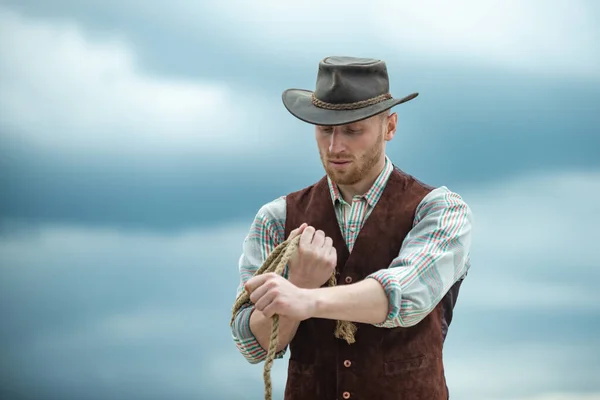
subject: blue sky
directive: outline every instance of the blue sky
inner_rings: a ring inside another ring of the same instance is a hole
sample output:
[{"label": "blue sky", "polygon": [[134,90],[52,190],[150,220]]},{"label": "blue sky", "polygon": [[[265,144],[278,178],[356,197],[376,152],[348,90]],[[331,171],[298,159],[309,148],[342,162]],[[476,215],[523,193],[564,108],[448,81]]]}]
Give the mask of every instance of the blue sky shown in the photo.
[{"label": "blue sky", "polygon": [[[281,103],[281,92],[290,87],[313,88],[318,60],[332,54],[383,58],[388,63],[392,93],[399,97],[418,90],[420,97],[394,109],[399,115],[399,130],[386,151],[398,166],[431,185],[445,185],[461,194],[473,208],[475,219],[472,272],[462,289],[445,351],[447,374],[452,395],[459,399],[518,400],[600,399],[600,317],[600,297],[595,284],[600,278],[594,241],[600,219],[597,205],[600,192],[600,87],[599,6],[591,1],[453,2],[452,7],[430,1],[411,4],[373,0],[369,11],[340,1],[295,3],[260,0],[249,4],[230,0],[203,6],[192,2],[35,1],[0,1],[0,302],[2,357],[0,364],[0,395],[26,399],[105,399],[125,395],[132,399],[237,399],[262,397],[262,366],[251,366],[236,352],[227,326],[238,280],[237,263],[243,239],[258,208],[267,201],[316,181],[323,174],[311,128],[289,115]],[[281,393],[285,379],[285,360],[275,364],[274,387]]]}]

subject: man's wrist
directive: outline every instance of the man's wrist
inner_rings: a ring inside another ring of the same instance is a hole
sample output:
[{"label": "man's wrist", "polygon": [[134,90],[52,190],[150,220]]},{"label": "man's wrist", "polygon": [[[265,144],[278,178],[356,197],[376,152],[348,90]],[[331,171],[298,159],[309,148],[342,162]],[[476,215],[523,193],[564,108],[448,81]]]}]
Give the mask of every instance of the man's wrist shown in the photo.
[{"label": "man's wrist", "polygon": [[310,311],[311,318],[319,318],[323,313],[323,308],[324,298],[323,298],[326,294],[322,288],[314,289],[309,291],[310,301],[310,307],[311,313]]},{"label": "man's wrist", "polygon": [[295,285],[297,287],[304,289],[315,289],[319,287],[308,280],[297,278],[290,275],[288,278],[288,281]]},{"label": "man's wrist", "polygon": [[309,290],[309,307],[311,318],[318,318],[342,320],[367,323],[379,323],[384,322],[388,314],[389,306],[388,299],[380,283],[375,280],[368,279],[353,284],[331,287],[327,287]]}]

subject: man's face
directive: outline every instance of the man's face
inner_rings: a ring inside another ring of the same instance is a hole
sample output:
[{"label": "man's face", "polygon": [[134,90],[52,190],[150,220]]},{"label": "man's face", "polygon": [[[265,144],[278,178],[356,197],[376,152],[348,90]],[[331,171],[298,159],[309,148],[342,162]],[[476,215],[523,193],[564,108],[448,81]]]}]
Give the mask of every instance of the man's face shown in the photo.
[{"label": "man's face", "polygon": [[346,125],[331,127],[319,126],[315,127],[317,142],[321,159],[326,172],[333,181],[341,185],[354,185],[370,174],[373,169],[384,158],[385,142],[391,139],[395,130],[395,114],[389,117],[385,115],[377,115],[365,120]]}]

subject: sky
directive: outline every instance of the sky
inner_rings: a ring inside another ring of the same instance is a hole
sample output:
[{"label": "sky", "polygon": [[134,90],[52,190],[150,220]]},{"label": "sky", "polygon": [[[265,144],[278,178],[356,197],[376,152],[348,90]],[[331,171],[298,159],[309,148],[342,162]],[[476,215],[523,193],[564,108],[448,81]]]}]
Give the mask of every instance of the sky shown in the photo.
[{"label": "sky", "polygon": [[[368,8],[336,0],[328,2],[223,1],[219,2],[58,0],[44,1],[0,1],[0,319],[0,397],[8,399],[260,399],[263,395],[262,365],[249,365],[236,350],[228,325],[239,277],[237,264],[244,238],[258,209],[268,201],[316,182],[323,174],[311,127],[289,115],[281,102],[281,92],[290,87],[313,89],[319,60],[334,54],[385,59],[395,97],[419,91],[419,97],[396,108],[399,129],[386,151],[397,166],[432,186],[443,185],[460,194],[474,211],[472,269],[463,285],[443,354],[451,398],[471,400],[599,400],[600,392],[600,295],[596,286],[600,276],[595,240],[600,222],[597,199],[600,195],[600,27],[600,6],[594,1],[456,1],[452,3],[371,0]],[[273,389],[280,397],[285,383],[286,359],[274,362]]]}]

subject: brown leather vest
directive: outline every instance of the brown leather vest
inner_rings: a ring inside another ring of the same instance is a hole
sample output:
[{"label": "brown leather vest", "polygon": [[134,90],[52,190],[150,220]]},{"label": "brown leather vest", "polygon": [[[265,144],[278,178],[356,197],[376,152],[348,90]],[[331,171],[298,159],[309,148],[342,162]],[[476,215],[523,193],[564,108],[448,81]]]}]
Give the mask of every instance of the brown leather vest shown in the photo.
[{"label": "brown leather vest", "polygon": [[[368,324],[357,324],[356,342],[350,345],[334,337],[335,321],[312,318],[301,323],[289,347],[290,354],[285,400],[332,400],[336,399],[385,400],[439,400],[448,398],[442,358],[442,347],[458,288],[456,284],[445,298],[425,319],[415,326],[407,328],[378,328]],[[286,235],[304,222],[323,231],[332,238],[338,255],[337,276],[339,286],[364,279],[368,274],[387,267],[398,254],[404,238],[411,229],[417,205],[432,189],[395,168],[380,199],[361,230],[351,255],[348,250],[339,228],[325,176],[315,184],[287,196],[287,205],[285,229]]]}]

